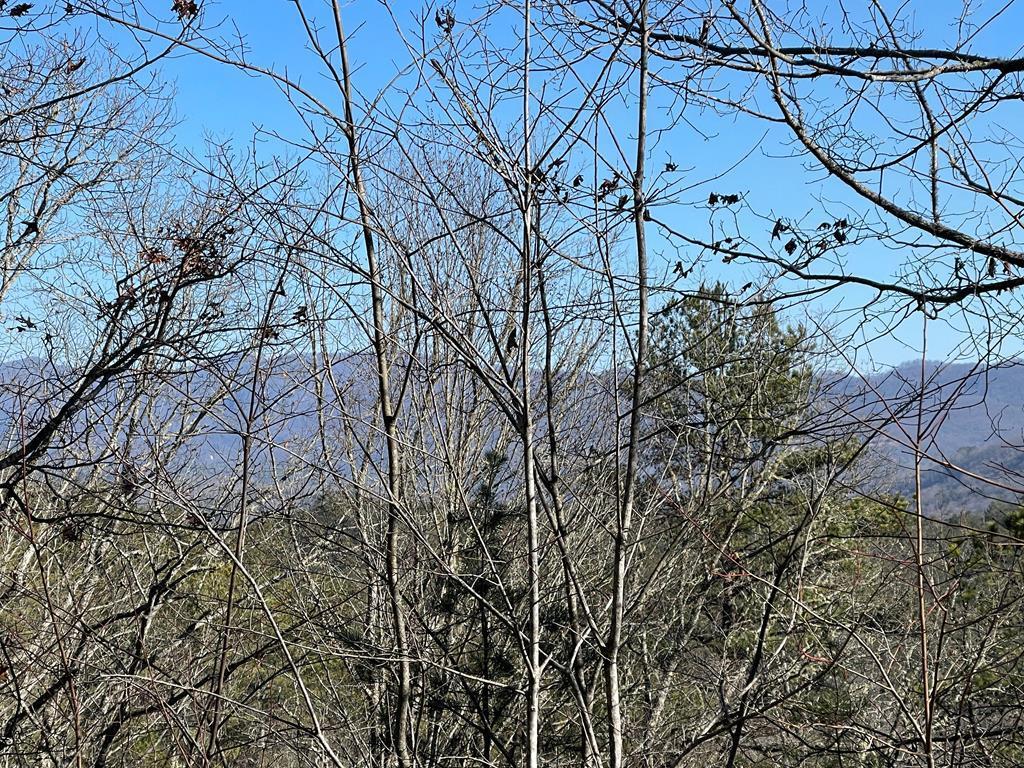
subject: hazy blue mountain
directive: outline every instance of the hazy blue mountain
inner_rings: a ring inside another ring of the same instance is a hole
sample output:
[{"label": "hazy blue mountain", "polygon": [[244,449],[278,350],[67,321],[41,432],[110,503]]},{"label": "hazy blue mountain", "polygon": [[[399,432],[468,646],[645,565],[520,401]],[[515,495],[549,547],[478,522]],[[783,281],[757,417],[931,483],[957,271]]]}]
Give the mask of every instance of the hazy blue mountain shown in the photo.
[{"label": "hazy blue mountain", "polygon": [[[847,381],[849,391],[858,391],[863,400],[865,412],[870,412],[882,429],[874,450],[886,458],[893,471],[891,486],[902,493],[912,495],[914,486],[912,445],[920,429],[926,454],[933,459],[922,462],[922,495],[927,513],[939,517],[954,517],[963,512],[976,513],[983,511],[995,500],[1015,501],[1017,488],[1024,489],[1024,361],[1012,361],[980,372],[969,364],[926,363],[921,408],[917,408],[915,397],[922,389],[921,363],[906,363],[867,381]],[[965,471],[951,470],[945,463]],[[891,423],[881,425],[887,417]]]},{"label": "hazy blue mountain", "polygon": [[[941,518],[984,511],[993,500],[1016,501],[1016,488],[1024,488],[1024,360],[979,372],[966,364],[926,363],[923,406],[915,406],[921,389],[921,363],[907,363],[865,380],[841,372],[823,378],[819,424],[838,433],[856,432],[872,439],[872,451],[879,463],[877,484],[910,496],[913,492],[913,453],[909,448],[921,424],[928,456],[966,471],[954,471],[931,459],[923,462],[923,497],[928,514]],[[241,438],[253,379],[251,362],[234,356],[198,372],[186,370],[170,375],[138,408],[140,416],[127,419],[118,404],[133,391],[132,374],[127,374],[88,402],[85,412],[55,436],[54,468],[93,460],[118,461],[125,439],[148,451],[188,430],[176,456],[163,455],[159,460],[214,475],[226,468],[237,468],[241,457]],[[373,452],[374,395],[376,385],[371,358],[365,352],[335,358],[330,371],[339,391],[327,391],[314,383],[324,376],[304,357],[288,353],[269,360],[271,375],[260,379],[252,445],[254,467],[281,466],[317,444],[321,429],[329,436],[342,430],[342,422],[362,424],[361,441]],[[5,452],[17,451],[23,437],[67,401],[77,382],[39,360],[24,359],[0,365],[0,424]],[[578,420],[578,407],[606,411],[609,382],[599,375],[584,385],[570,421],[596,428],[603,418]],[[468,384],[442,390],[435,381],[415,379],[408,384],[437,402],[452,397],[487,398]],[[602,449],[600,437],[575,434],[572,442]],[[237,382],[227,394],[216,395],[223,381]],[[193,404],[181,409],[182,397]]]}]

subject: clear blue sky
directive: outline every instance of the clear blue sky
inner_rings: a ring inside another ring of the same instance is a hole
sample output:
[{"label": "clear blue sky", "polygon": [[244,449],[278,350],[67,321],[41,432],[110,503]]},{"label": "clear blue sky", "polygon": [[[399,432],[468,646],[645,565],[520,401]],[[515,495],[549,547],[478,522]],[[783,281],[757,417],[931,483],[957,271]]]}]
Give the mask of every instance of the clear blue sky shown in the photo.
[{"label": "clear blue sky", "polygon": [[[706,112],[698,122],[707,139],[683,125],[661,136],[652,159],[657,163],[669,156],[682,167],[694,167],[693,178],[724,172],[725,176],[712,185],[695,190],[687,202],[705,200],[709,190],[744,193],[756,209],[787,217],[818,216],[823,209],[833,212],[849,211],[853,219],[867,207],[803,160],[780,158],[789,152],[784,131],[750,119],[725,119]],[[296,136],[304,130],[279,90],[267,80],[249,76],[197,56],[183,56],[162,66],[162,72],[177,88],[176,110],[180,121],[175,135],[180,147],[201,153],[206,138],[243,144],[250,142],[254,127]],[[253,62],[275,68],[319,92],[329,92],[309,51],[292,3],[281,0],[261,0],[251,3],[205,3],[207,19],[228,18],[247,40]],[[345,7],[345,24],[351,37],[350,50],[360,91],[366,96],[384,87],[409,58],[390,17],[381,3],[361,0]],[[910,3],[909,17],[928,32],[928,44],[940,44],[956,35],[961,3],[943,1]],[[870,353],[878,363],[893,364],[915,357],[920,344],[920,315],[914,315],[893,333],[886,333],[870,342]],[[1008,16],[978,33],[976,51],[1008,56],[1017,52],[1022,42],[1016,33],[1024,24],[1024,9],[1011,8]],[[814,306],[825,324],[847,316],[849,323],[858,321],[857,309],[867,294],[861,291],[846,291]],[[930,357],[942,357],[964,340],[957,330],[940,323],[932,323],[929,338]],[[708,212],[688,204],[658,213],[680,227],[707,228]],[[869,252],[856,254],[859,271],[884,277],[894,255]],[[735,286],[747,281],[753,272],[735,267],[710,266],[708,277],[723,277]],[[400,0],[393,5],[394,16],[409,29],[425,6]],[[655,248],[663,254],[665,265],[675,262],[676,252],[655,239]],[[472,13],[473,4],[456,2],[455,11],[460,18]],[[268,153],[280,149],[269,139],[261,150]],[[740,160],[744,160],[735,170],[727,171]],[[973,18],[982,18],[981,6]]]}]

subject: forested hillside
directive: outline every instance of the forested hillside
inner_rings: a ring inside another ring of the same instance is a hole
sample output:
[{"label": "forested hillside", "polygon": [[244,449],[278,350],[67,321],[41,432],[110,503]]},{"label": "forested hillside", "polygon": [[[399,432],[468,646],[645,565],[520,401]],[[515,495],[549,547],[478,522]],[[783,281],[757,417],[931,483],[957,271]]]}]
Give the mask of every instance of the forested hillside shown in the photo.
[{"label": "forested hillside", "polygon": [[484,0],[478,3],[161,0],[0,3],[0,240],[0,768],[564,767],[597,768],[1009,768],[1024,764],[1024,371],[1020,329],[1024,314],[1024,198],[1017,131],[1024,95],[1019,3],[789,3],[772,0]]},{"label": "forested hillside", "polygon": [[[921,496],[926,514],[936,518],[954,520],[965,514],[975,522],[987,520],[994,508],[1019,501],[1019,487],[1024,474],[1024,408],[1020,395],[1024,390],[1024,369],[1018,359],[1008,359],[993,365],[927,363],[924,411],[937,419],[932,443],[923,464]],[[870,402],[879,424],[887,422],[874,450],[890,463],[893,476],[892,490],[908,498],[914,494],[915,453],[904,432],[914,432],[917,413],[912,408],[899,419],[892,420],[883,402],[895,407],[920,393],[920,363],[901,365],[867,379],[848,380],[849,389],[862,391],[859,408]]]}]

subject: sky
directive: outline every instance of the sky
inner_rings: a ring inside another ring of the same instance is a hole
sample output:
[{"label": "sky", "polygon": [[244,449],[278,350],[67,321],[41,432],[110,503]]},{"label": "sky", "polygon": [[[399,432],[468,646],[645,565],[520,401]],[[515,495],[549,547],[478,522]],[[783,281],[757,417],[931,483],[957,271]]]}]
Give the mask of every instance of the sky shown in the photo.
[{"label": "sky", "polygon": [[[709,191],[740,192],[757,207],[795,219],[848,210],[854,219],[866,206],[803,159],[781,159],[791,152],[787,134],[760,121],[720,117],[704,112],[695,131],[683,124],[659,135],[651,160],[653,166],[670,158],[695,177],[723,173],[711,186],[698,187],[685,204],[657,212],[677,227],[707,228],[708,211],[699,205]],[[249,147],[255,130],[260,134],[259,150],[265,157],[284,148],[271,134],[301,135],[304,130],[281,91],[265,78],[251,76],[196,55],[183,55],[163,64],[160,72],[174,91],[177,122],[173,137],[180,150],[202,155],[207,141]],[[310,55],[292,1],[216,2],[206,0],[203,11],[207,20],[224,19],[220,31],[246,39],[251,62],[277,70],[318,92],[330,93]],[[396,19],[408,35],[420,15],[433,16],[423,3],[397,0],[389,10],[378,0],[358,0],[343,7],[356,84],[364,97],[388,86],[394,74],[408,64],[410,58],[395,28]],[[859,365],[891,365],[920,356],[922,344],[922,315],[914,312],[893,328],[889,321],[865,325]],[[958,354],[970,359],[975,353],[965,341],[978,330],[978,319],[957,318],[946,312],[942,319],[928,323],[927,354],[933,359]],[[956,19],[964,13],[965,4],[938,0],[900,5],[915,23],[929,30],[929,42],[956,34]],[[812,321],[847,329],[861,325],[865,291],[847,290],[812,305]],[[978,50],[1012,56],[1021,46],[1015,31],[1024,23],[1023,10],[1013,6],[1000,22],[981,29],[975,42]],[[895,256],[886,252],[857,253],[859,271],[883,277]],[[737,286],[756,273],[711,264],[704,275],[711,279],[722,277]],[[666,271],[680,253],[655,234],[652,247]],[[474,14],[474,4],[457,1],[453,7],[459,21]],[[985,8],[979,5],[972,18],[982,19]]]}]

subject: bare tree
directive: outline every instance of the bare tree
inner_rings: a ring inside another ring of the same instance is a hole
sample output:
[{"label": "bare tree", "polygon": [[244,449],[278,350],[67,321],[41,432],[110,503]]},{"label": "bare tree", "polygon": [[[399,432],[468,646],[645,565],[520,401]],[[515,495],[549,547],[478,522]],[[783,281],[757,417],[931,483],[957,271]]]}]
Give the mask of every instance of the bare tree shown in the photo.
[{"label": "bare tree", "polygon": [[[4,375],[10,444],[0,456],[5,501],[16,525],[5,531],[3,599],[14,607],[3,645],[5,757],[24,764],[431,765],[1015,765],[1020,751],[1018,522],[1009,511],[992,527],[931,519],[922,474],[928,465],[968,474],[940,452],[934,438],[971,379],[945,382],[926,360],[898,387],[859,371],[850,326],[829,327],[806,302],[868,287],[863,316],[897,323],[909,313],[991,319],[990,354],[1013,321],[1016,274],[1012,141],[981,151],[1016,92],[1017,59],[974,53],[985,26],[962,18],[950,45],[919,45],[908,10],[832,9],[842,40],[822,33],[810,8],[764,4],[494,2],[480,8],[425,6],[409,20],[385,5],[408,57],[380,94],[364,91],[346,8],[332,0],[274,10],[307,41],[303,63],[321,77],[301,80],[265,65],[205,2],[84,4],[67,18],[18,8],[16,41],[49,40],[46,76],[21,46],[24,78],[43,78],[11,108],[6,267],[0,292],[19,369]],[[213,153],[197,184],[156,140],[160,104],[141,78],[168,51],[193,54],[275,84],[303,127],[278,157]],[[666,132],[718,116],[763,122],[842,190],[840,203],[812,202],[813,218],[726,186],[721,168],[662,156]],[[59,58],[60,31],[89,20],[122,66]],[[884,441],[907,449],[916,482],[904,499],[889,486]],[[883,275],[853,259],[874,245],[902,259]]]}]

